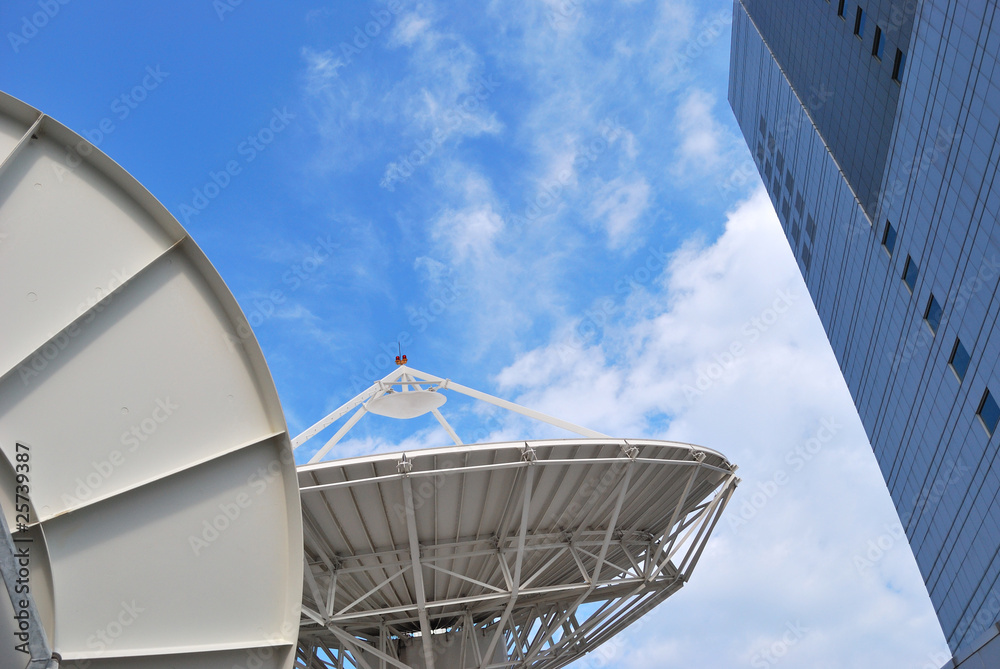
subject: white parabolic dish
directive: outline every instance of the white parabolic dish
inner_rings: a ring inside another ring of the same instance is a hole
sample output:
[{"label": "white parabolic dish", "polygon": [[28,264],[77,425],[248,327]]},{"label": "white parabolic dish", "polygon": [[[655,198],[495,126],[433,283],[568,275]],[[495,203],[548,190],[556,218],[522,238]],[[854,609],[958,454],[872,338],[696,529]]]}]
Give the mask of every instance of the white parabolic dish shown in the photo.
[{"label": "white parabolic dish", "polygon": [[[15,467],[26,473],[30,513],[31,554],[30,581],[50,643],[68,668],[207,668],[242,666],[285,668],[292,666],[298,632],[302,582],[301,519],[296,475],[284,419],[264,358],[236,302],[205,256],[167,210],[117,164],[70,130],[22,102],[0,93],[0,430],[0,497],[9,525],[15,527]],[[0,667],[24,667],[26,656],[12,651],[12,604],[0,595]]]},{"label": "white parabolic dish", "polygon": [[712,530],[737,484],[736,467],[718,452],[670,441],[578,438],[450,447],[316,463],[299,467],[307,565],[300,647],[301,666],[317,669],[339,666],[346,653],[354,657],[350,666],[436,668],[562,667],[605,642],[682,587],[690,577]]}]

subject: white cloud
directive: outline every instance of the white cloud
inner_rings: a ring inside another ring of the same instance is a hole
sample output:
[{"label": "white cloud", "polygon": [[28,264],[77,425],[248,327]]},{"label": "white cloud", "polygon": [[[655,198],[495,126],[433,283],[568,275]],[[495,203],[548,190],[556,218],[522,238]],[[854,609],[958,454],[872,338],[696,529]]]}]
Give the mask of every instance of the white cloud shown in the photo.
[{"label": "white cloud", "polygon": [[[899,540],[869,568],[854,560],[898,524],[885,486],[829,345],[763,189],[730,214],[725,233],[709,247],[690,246],[675,255],[661,277],[634,291],[613,314],[587,316],[570,324],[544,347],[526,352],[496,377],[501,393],[531,407],[616,436],[650,436],[694,443],[719,450],[739,465],[743,481],[697,570],[693,582],[614,643],[609,651],[616,667],[703,667],[708,647],[713,666],[776,666],[778,651],[782,667],[921,666],[935,653],[943,652],[943,639],[906,542]],[[587,340],[582,323],[604,337]]]},{"label": "white cloud", "polygon": [[717,166],[723,157],[724,141],[722,128],[712,115],[715,102],[713,96],[703,90],[692,89],[678,106],[675,119],[676,125],[676,133],[679,139],[678,161],[674,167],[675,174],[691,170],[701,174],[708,172]]},{"label": "white cloud", "polygon": [[412,12],[401,17],[393,32],[393,39],[395,44],[411,46],[419,39],[429,35],[430,21],[428,18],[419,16],[416,12]]},{"label": "white cloud", "polygon": [[328,88],[336,77],[339,69],[344,66],[343,60],[335,56],[332,51],[326,50],[321,52],[305,47],[302,51],[302,57],[306,61],[305,84],[306,92],[311,95],[316,95]]},{"label": "white cloud", "polygon": [[457,211],[447,210],[437,219],[432,230],[432,235],[435,240],[448,244],[451,248],[456,261],[463,262],[473,257],[480,257],[490,252],[494,240],[503,227],[503,220],[489,205]]},{"label": "white cloud", "polygon": [[482,260],[492,255],[494,241],[504,228],[504,219],[495,211],[494,198],[490,186],[481,175],[470,173],[464,176],[461,186],[466,206],[460,209],[447,209],[431,224],[431,236],[437,242],[449,248],[452,259],[459,264],[472,259]]},{"label": "white cloud", "polygon": [[650,201],[650,187],[645,178],[639,177],[629,181],[619,178],[609,183],[597,193],[593,201],[593,212],[595,217],[604,219],[609,246],[613,248],[620,248],[626,243],[634,231],[636,221],[648,208]]}]

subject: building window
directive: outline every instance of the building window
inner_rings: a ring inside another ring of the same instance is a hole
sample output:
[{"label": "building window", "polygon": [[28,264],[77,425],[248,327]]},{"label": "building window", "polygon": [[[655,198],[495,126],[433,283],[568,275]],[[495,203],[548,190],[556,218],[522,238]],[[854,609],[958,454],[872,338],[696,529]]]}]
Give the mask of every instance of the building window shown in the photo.
[{"label": "building window", "polygon": [[816,224],[811,214],[807,216],[806,232],[811,242],[815,240]]},{"label": "building window", "polygon": [[756,156],[758,161],[762,163],[764,160],[765,155],[764,150],[764,146],[762,141],[758,141],[757,146]]},{"label": "building window", "polygon": [[804,216],[804,200],[800,192],[796,192],[795,203],[795,207],[800,217]]},{"label": "building window", "polygon": [[809,246],[804,245],[802,251],[802,258],[804,267],[807,272],[810,269],[811,261],[811,252]]},{"label": "building window", "polygon": [[886,222],[886,228],[883,235],[882,244],[891,258],[893,253],[896,239],[896,231],[888,220]]},{"label": "building window", "polygon": [[859,6],[856,11],[856,14],[854,26],[854,34],[860,38],[863,38],[865,21],[864,9]]},{"label": "building window", "polygon": [[970,355],[958,337],[957,337],[949,359],[949,364],[960,381],[963,380],[968,368],[970,361]]},{"label": "building window", "polygon": [[872,55],[880,60],[883,55],[884,45],[884,41],[882,37],[882,31],[880,27],[876,25],[872,50]]},{"label": "building window", "polygon": [[912,293],[914,289],[918,274],[918,268],[916,263],[908,254],[904,267],[902,277],[904,282]]},{"label": "building window", "polygon": [[766,129],[766,122],[763,116],[760,116],[759,123],[759,132],[762,139],[765,137]]},{"label": "building window", "polygon": [[784,198],[782,206],[782,211],[783,217],[787,220],[790,215],[790,204],[788,199]]},{"label": "building window", "polygon": [[942,307],[933,294],[931,294],[925,310],[924,317],[925,321],[931,329],[932,333],[936,333],[940,325],[942,314]]},{"label": "building window", "polygon": [[899,49],[897,49],[892,74],[892,79],[900,83],[904,72],[905,62],[905,54]]},{"label": "building window", "polygon": [[793,220],[791,228],[791,236],[793,240],[795,249],[797,248],[799,243],[800,235],[800,225],[798,219]]},{"label": "building window", "polygon": [[989,435],[992,436],[995,431],[1000,420],[1000,407],[988,388],[987,388],[977,410],[977,415],[981,420]]},{"label": "building window", "polygon": [[790,196],[794,190],[794,179],[791,174],[790,170],[786,170],[786,174],[785,185],[788,191]]},{"label": "building window", "polygon": [[772,165],[770,159],[767,159],[765,163],[764,169],[766,178],[765,185],[770,182],[772,174]]},{"label": "building window", "polygon": [[845,19],[846,11],[846,4],[845,0],[838,0],[838,4],[837,15],[843,19]]},{"label": "building window", "polygon": [[776,196],[780,196],[781,192],[781,177],[780,172],[776,171],[774,176],[773,185],[773,189]]},{"label": "building window", "polygon": [[773,153],[776,145],[775,140],[773,134],[769,132],[767,140],[767,148],[769,153]]},{"label": "building window", "polygon": [[779,174],[784,170],[784,157],[781,151],[778,149],[776,156],[775,163],[775,167]]}]

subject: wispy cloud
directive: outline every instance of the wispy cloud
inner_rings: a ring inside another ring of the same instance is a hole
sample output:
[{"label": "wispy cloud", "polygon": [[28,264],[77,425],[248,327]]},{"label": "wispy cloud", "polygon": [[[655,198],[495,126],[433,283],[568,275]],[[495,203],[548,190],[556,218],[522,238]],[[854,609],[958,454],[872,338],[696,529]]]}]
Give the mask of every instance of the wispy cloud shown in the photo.
[{"label": "wispy cloud", "polygon": [[627,242],[635,230],[636,222],[648,208],[651,200],[650,184],[642,176],[629,181],[619,178],[608,184],[598,192],[593,201],[594,215],[604,222],[610,248],[619,248]]}]

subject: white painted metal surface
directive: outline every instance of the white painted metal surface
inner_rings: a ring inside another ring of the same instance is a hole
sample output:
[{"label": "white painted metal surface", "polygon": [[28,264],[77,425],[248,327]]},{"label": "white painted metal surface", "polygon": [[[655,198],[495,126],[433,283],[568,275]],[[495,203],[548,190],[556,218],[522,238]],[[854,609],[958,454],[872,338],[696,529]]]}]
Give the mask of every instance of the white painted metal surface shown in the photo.
[{"label": "white painted metal surface", "polygon": [[451,447],[306,465],[299,468],[304,524],[306,573],[298,666],[319,669],[338,667],[562,667],[604,642],[679,589],[689,579],[710,534],[738,481],[734,466],[717,452],[672,442],[591,438]]},{"label": "white painted metal surface", "polygon": [[[15,513],[15,492],[27,492],[29,529],[16,536],[32,536],[31,584],[49,640],[67,668],[291,667],[297,637],[302,579],[300,506],[291,448],[279,402],[261,352],[234,298],[198,247],[162,205],[110,158],[57,122],[7,95],[0,94],[0,433],[0,501],[12,528],[25,519]],[[0,599],[0,667],[24,667],[27,658],[12,651],[10,603]]]},{"label": "white painted metal surface", "polygon": [[443,391],[452,391],[504,409],[563,429],[574,434],[590,438],[603,438],[608,436],[598,432],[488,394],[437,376],[402,365],[304,431],[292,441],[293,448],[299,449],[352,410],[358,409],[311,458],[309,464],[320,462],[336,445],[369,411],[390,417],[407,419],[431,412],[456,445],[462,445],[463,441],[438,409],[445,401]]},{"label": "white painted metal surface", "polygon": [[446,399],[444,395],[433,390],[417,389],[398,392],[386,393],[365,403],[365,409],[369,412],[388,417],[400,419],[414,418],[438,409],[445,403]]}]

